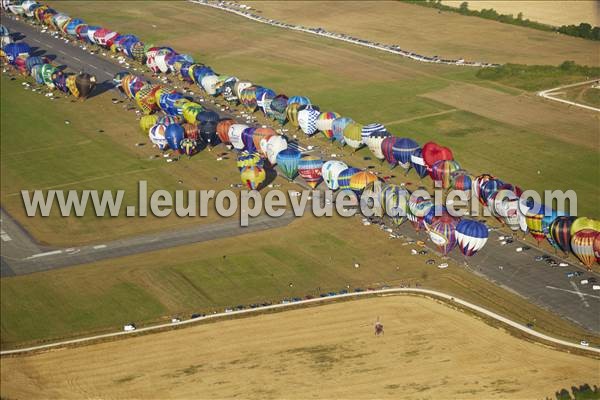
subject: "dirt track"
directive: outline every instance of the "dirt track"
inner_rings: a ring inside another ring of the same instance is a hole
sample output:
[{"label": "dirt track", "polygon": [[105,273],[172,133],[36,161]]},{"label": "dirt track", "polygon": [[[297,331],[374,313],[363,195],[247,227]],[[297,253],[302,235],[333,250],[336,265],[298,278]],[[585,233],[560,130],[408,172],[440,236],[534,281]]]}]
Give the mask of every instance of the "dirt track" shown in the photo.
[{"label": "dirt track", "polygon": [[[74,349],[54,351],[29,357],[1,359],[2,396],[12,398],[80,398],[85,397],[194,398],[265,398],[284,397],[295,398],[326,397],[359,398],[388,397],[449,398],[543,398],[564,387],[595,382],[597,378],[598,360],[571,355],[519,340],[474,318],[427,299],[403,296],[362,300],[214,324]],[[378,316],[385,325],[385,336],[378,338],[373,337],[373,324]]]}]

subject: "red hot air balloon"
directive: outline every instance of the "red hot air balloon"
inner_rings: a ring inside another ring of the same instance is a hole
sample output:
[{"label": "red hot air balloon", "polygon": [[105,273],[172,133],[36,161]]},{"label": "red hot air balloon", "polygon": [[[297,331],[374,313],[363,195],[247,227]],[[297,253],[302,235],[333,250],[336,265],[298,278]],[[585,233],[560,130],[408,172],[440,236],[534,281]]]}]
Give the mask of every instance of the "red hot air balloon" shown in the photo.
[{"label": "red hot air balloon", "polygon": [[438,161],[443,160],[453,160],[453,153],[449,148],[441,146],[434,142],[428,142],[423,146],[422,151],[422,155],[430,175],[433,179],[432,172],[432,168],[434,164]]}]

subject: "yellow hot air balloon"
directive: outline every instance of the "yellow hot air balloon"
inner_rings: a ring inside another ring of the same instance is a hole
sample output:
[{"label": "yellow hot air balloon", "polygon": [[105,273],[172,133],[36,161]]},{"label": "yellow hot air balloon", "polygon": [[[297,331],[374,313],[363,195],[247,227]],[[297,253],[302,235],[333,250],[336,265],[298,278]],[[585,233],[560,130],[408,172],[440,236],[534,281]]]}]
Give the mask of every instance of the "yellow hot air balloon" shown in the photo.
[{"label": "yellow hot air balloon", "polygon": [[571,237],[573,236],[579,231],[585,229],[589,229],[600,232],[600,221],[585,217],[581,217],[574,220],[570,228]]},{"label": "yellow hot air balloon", "polygon": [[264,169],[257,166],[246,166],[241,171],[241,181],[250,188],[248,189],[255,190],[264,182],[266,178],[266,174]]},{"label": "yellow hot air balloon", "polygon": [[148,135],[149,130],[152,126],[156,124],[158,120],[158,116],[154,114],[152,115],[144,115],[140,120],[140,127],[144,135]]},{"label": "yellow hot air balloon", "polygon": [[350,189],[359,194],[371,183],[377,181],[377,177],[372,173],[368,171],[362,171],[353,175],[350,179]]},{"label": "yellow hot air balloon", "polygon": [[196,119],[197,115],[202,111],[203,111],[203,107],[200,104],[192,102],[188,102],[182,105],[182,114],[184,118],[188,123],[195,124],[197,120]]}]

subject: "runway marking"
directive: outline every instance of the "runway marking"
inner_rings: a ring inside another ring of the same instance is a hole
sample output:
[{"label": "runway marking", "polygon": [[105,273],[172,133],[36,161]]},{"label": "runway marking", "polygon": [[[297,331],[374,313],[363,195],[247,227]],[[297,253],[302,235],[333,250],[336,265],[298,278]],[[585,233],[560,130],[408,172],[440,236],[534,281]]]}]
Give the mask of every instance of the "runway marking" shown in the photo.
[{"label": "runway marking", "polygon": [[[580,292],[579,290],[575,291],[570,290],[551,286],[546,286],[546,288],[556,290],[567,292],[571,293],[576,294],[585,302],[584,298],[585,296],[597,299],[600,299],[600,296],[593,295],[585,293]],[[589,307],[589,303],[588,305],[586,301],[587,307]],[[571,283],[574,285],[573,281]],[[575,284],[575,288],[577,288],[576,286]]]},{"label": "runway marking", "polygon": [[2,229],[0,229],[0,237],[2,240],[3,241],[10,241],[13,239]]},{"label": "runway marking", "polygon": [[94,250],[103,249],[107,247],[107,245],[103,244],[101,245],[97,245],[93,246],[93,248]]},{"label": "runway marking", "polygon": [[589,308],[589,305],[585,299],[583,295],[580,291],[576,284],[572,281],[570,283],[572,287],[573,287],[583,303],[586,308]]},{"label": "runway marking", "polygon": [[35,254],[26,258],[27,260],[34,259],[47,256],[62,254],[62,250],[54,250],[56,251],[52,251],[41,253]]},{"label": "runway marking", "polygon": [[94,69],[99,69],[97,67],[91,64],[89,64],[90,67]]},{"label": "runway marking", "polygon": [[73,56],[72,58],[80,62],[82,62],[80,61],[82,60],[77,57]]}]

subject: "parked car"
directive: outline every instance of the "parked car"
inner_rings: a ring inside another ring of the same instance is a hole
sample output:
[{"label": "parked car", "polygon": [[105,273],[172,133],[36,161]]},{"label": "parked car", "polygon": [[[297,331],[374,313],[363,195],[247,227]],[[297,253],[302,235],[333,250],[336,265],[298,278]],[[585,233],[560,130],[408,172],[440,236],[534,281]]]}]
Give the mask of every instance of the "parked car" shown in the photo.
[{"label": "parked car", "polygon": [[123,331],[128,332],[136,330],[136,328],[135,324],[131,323],[130,323],[123,326]]}]

